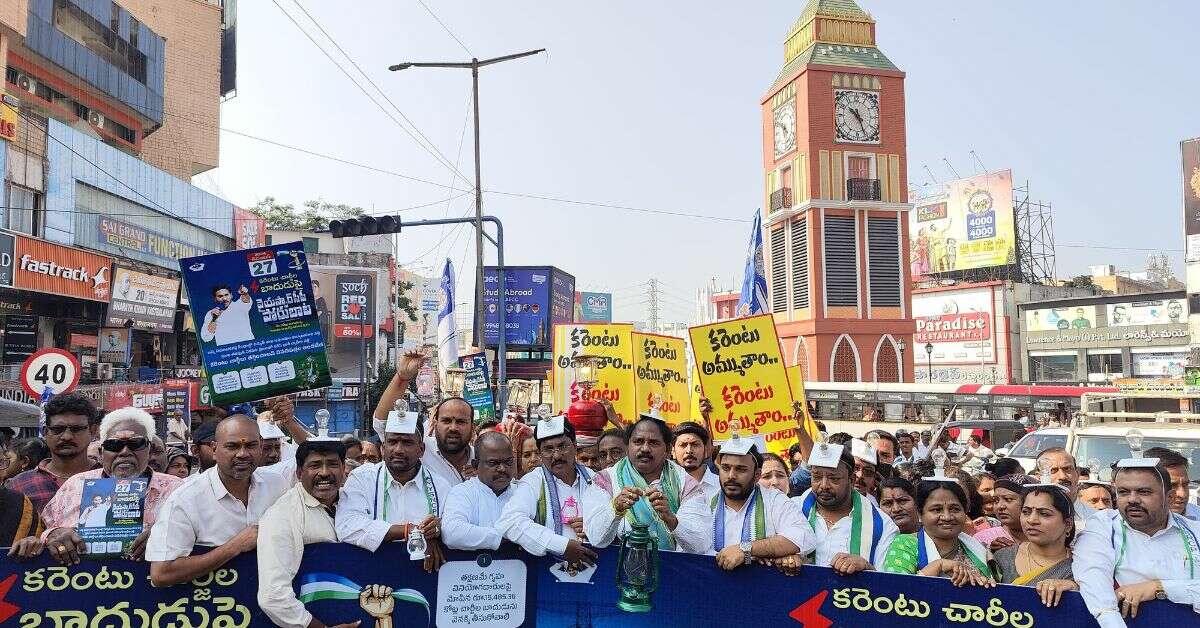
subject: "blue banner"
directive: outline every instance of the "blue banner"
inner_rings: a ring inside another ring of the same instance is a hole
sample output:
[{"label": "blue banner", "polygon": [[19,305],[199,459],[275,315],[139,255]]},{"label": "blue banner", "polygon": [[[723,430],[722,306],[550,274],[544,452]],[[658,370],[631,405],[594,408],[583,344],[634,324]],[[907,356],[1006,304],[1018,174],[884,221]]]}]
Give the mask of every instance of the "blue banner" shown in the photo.
[{"label": "blue banner", "polygon": [[180,263],[207,377],[211,386],[213,405],[226,405],[257,400],[331,385],[329,369],[305,254],[300,241],[181,259]]},{"label": "blue banner", "polygon": [[484,342],[486,346],[498,345],[499,308],[505,307],[505,343],[510,346],[543,346],[549,344],[552,325],[550,318],[551,267],[506,267],[504,272],[506,293],[503,306],[499,302],[498,278],[496,267],[486,267],[484,273],[484,294],[482,302],[485,309],[484,322]]},{"label": "blue banner", "polygon": [[[600,550],[597,569],[572,576],[555,568],[554,561],[510,549],[483,553],[449,552],[449,561],[437,574],[425,574],[421,562],[409,560],[403,545],[393,542],[374,554],[341,543],[308,546],[294,586],[309,610],[327,625],[363,620],[362,628],[381,625],[377,619],[389,617],[394,628],[427,626],[550,627],[621,627],[726,626],[827,628],[892,627],[1083,627],[1096,625],[1077,593],[1066,593],[1059,607],[1044,608],[1033,588],[1002,585],[992,588],[954,588],[947,579],[865,572],[851,577],[837,576],[828,568],[804,567],[799,576],[787,577],[767,567],[751,566],[728,573],[717,568],[713,557],[662,553],[652,612],[640,614],[619,611],[616,583],[617,549]],[[241,628],[273,625],[257,605],[256,556],[251,552],[190,583],[164,589],[150,587],[147,564],[124,561],[87,561],[67,569],[45,558],[24,563],[0,558],[0,628]],[[1161,601],[1144,602],[1130,628],[1197,625],[1197,615],[1187,606]]]},{"label": "blue banner", "polygon": [[496,410],[493,397],[486,354],[481,352],[461,356],[460,361],[461,367],[465,370],[464,377],[463,397],[476,411],[475,421],[477,424],[496,420]]},{"label": "blue banner", "polygon": [[576,292],[577,308],[575,322],[600,322],[607,323],[612,322],[612,294],[595,292]]}]

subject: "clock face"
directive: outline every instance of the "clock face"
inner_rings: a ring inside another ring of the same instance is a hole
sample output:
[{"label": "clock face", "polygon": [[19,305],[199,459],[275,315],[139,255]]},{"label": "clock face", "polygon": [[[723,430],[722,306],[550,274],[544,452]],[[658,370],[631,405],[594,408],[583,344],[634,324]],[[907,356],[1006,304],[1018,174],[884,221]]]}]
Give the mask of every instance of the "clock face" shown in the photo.
[{"label": "clock face", "polygon": [[874,92],[851,90],[835,90],[835,124],[837,141],[859,143],[880,143],[879,93]]},{"label": "clock face", "polygon": [[780,106],[774,110],[774,155],[777,160],[795,148],[795,103],[789,102]]}]

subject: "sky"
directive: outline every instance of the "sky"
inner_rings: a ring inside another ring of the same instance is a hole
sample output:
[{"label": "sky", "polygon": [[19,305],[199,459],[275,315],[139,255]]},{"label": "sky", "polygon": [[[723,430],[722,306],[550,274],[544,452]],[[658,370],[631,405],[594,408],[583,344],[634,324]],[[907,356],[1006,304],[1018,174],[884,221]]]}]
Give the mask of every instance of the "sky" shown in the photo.
[{"label": "sky", "polygon": [[[260,0],[238,3],[238,90],[222,107],[221,165],[193,182],[245,207],[267,196],[298,205],[310,199],[359,205],[374,213],[401,211],[405,219],[461,217],[473,212],[469,70],[415,69],[389,73],[386,66],[404,61],[464,61],[546,47],[544,54],[484,68],[480,77],[484,211],[504,221],[507,265],[555,265],[575,275],[578,289],[614,292],[614,320],[646,320],[648,280],[660,281],[662,319],[686,322],[694,316],[696,290],[714,278],[722,288],[739,288],[752,216],[763,202],[761,99],[784,63],[783,39],[805,5],[803,0],[747,2],[534,2],[527,0]],[[1135,12],[1128,2],[1049,3],[1036,0],[858,0],[875,18],[878,47],[905,73],[909,182],[914,186],[1011,167],[1015,182],[1028,182],[1032,198],[1052,204],[1059,277],[1081,274],[1094,263],[1141,271],[1148,251],[1166,252],[1182,277],[1183,247],[1179,141],[1200,135],[1192,26],[1200,21],[1200,3],[1178,0]],[[449,256],[459,275],[459,300],[467,300],[474,275],[473,233],[467,228],[423,227],[401,233],[399,258],[413,270],[435,276]],[[356,167],[249,139],[240,132],[372,167]],[[286,12],[374,97],[378,107],[285,16]],[[323,29],[384,93],[378,93],[319,30]],[[524,194],[646,210],[568,203],[485,191]],[[423,149],[412,136],[429,138]]]}]

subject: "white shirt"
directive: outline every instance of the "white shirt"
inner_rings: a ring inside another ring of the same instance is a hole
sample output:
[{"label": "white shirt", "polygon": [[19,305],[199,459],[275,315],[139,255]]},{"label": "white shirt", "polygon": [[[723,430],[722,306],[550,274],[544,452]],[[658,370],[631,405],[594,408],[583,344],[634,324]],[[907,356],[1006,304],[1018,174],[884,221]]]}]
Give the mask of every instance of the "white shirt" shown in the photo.
[{"label": "white shirt", "polygon": [[446,498],[442,523],[442,537],[448,548],[466,550],[497,550],[503,537],[495,527],[500,514],[515,492],[516,482],[511,483],[498,497],[494,491],[476,478],[471,478],[451,488]]},{"label": "white shirt", "polygon": [[1189,502],[1185,507],[1185,512],[1183,516],[1188,519],[1194,521],[1200,521],[1200,506]]},{"label": "white shirt", "polygon": [[[816,542],[815,565],[825,567],[829,567],[834,556],[840,553],[849,553],[853,518],[851,512],[840,519],[830,528],[818,510],[812,526]],[[897,527],[886,513],[878,511],[884,527],[876,551],[874,566],[878,569],[882,567],[887,551],[899,531]],[[803,517],[801,496],[789,498]],[[866,511],[863,516],[871,516]]]},{"label": "white shirt", "polygon": [[202,339],[208,343],[215,339],[217,345],[223,345],[250,340],[254,339],[249,316],[252,306],[252,301],[243,301],[240,296],[236,296],[216,320],[216,328],[215,333],[208,330],[209,326],[213,321],[211,309],[206,313],[204,321],[199,331]]},{"label": "white shirt", "polygon": [[[457,468],[444,457],[438,448],[436,437],[429,436],[424,439],[425,451],[421,460],[422,466],[446,483],[450,488],[463,482],[464,478]],[[467,451],[469,456],[473,456],[473,447],[469,446]]]},{"label": "white shirt", "polygon": [[[1113,586],[1114,579],[1121,586],[1160,579],[1164,591],[1170,601],[1189,606],[1200,614],[1200,564],[1196,565],[1195,578],[1189,573],[1188,552],[1180,533],[1189,539],[1200,537],[1200,524],[1173,515],[1165,528],[1150,536],[1122,524],[1122,517],[1116,509],[1097,512],[1090,519],[1074,545],[1072,570],[1086,604],[1102,628],[1125,627]],[[1181,520],[1187,529],[1178,527]]]},{"label": "white shirt", "polygon": [[[562,535],[556,534],[553,525],[547,527],[537,519],[538,503],[542,494],[545,470],[540,466],[527,473],[513,488],[514,495],[504,508],[496,522],[496,527],[499,533],[531,554],[539,556],[551,553],[560,555],[564,553],[569,541],[577,538],[572,528],[564,523]],[[573,499],[581,514],[585,511],[583,499],[587,481],[577,471],[574,485],[567,485],[551,473],[551,478],[557,490],[560,514],[568,499]],[[548,520],[552,509],[548,502],[546,511]],[[547,492],[547,502],[550,498]]]},{"label": "white shirt", "polygon": [[[667,469],[676,473],[676,481],[681,488],[680,505],[677,514],[678,524],[673,533],[679,551],[702,554],[710,543],[711,511],[697,483],[680,466],[668,463]],[[631,530],[625,516],[617,517],[613,508],[614,493],[600,485],[597,480],[602,478],[609,487],[616,487],[613,467],[598,472],[583,494],[585,532],[590,544],[600,548],[607,547],[620,535],[626,534]],[[649,483],[649,487],[661,490],[661,478]]]},{"label": "white shirt", "polygon": [[923,459],[927,457],[931,448],[923,443],[919,442],[914,445],[913,453],[914,451],[914,457],[912,461]]},{"label": "white shirt", "polygon": [[257,524],[264,512],[291,486],[291,482],[276,473],[264,468],[256,469],[252,476],[246,505],[228,491],[220,478],[218,468],[214,466],[206,471],[188,478],[163,503],[147,544],[145,559],[151,562],[169,561],[190,555],[195,545],[214,547],[222,545],[248,526]]},{"label": "white shirt", "polygon": [[[430,514],[440,515],[450,488],[441,478],[421,467],[411,480],[402,484],[395,479],[387,468],[385,462],[361,465],[352,471],[341,490],[335,525],[339,541],[354,544],[374,552],[380,546],[393,524],[418,524]],[[431,478],[433,487],[434,512],[430,513],[424,482],[425,477]]]},{"label": "white shirt", "polygon": [[[807,555],[816,548],[816,537],[802,514],[800,507],[789,499],[786,495],[774,488],[761,487],[765,518],[765,538],[778,535],[785,537],[799,548],[798,553]],[[722,508],[724,519],[724,547],[737,546],[742,540],[741,534],[744,520],[750,518],[749,524],[753,530],[753,513],[744,513],[748,501],[742,504],[742,510],[735,510],[726,505]],[[706,553],[715,555],[715,544],[713,540],[713,531],[710,530],[708,547]],[[714,511],[711,517],[722,516]]]},{"label": "white shirt", "polygon": [[79,527],[103,527],[107,525],[107,517],[111,507],[111,502],[105,502],[99,505],[90,505],[81,512],[79,518]]},{"label": "white shirt", "polygon": [[1076,499],[1073,505],[1075,515],[1074,520],[1076,527],[1076,542],[1078,541],[1079,533],[1086,528],[1086,523],[1089,518],[1098,511],[1089,506],[1079,499]]},{"label": "white shirt", "polygon": [[334,520],[319,501],[304,490],[303,485],[297,484],[286,492],[263,515],[260,521],[257,549],[258,577],[257,601],[261,609],[276,625],[287,628],[306,628],[313,617],[297,598],[292,583],[296,576],[307,544],[336,541]]},{"label": "white shirt", "polygon": [[705,503],[711,503],[711,500],[716,497],[721,491],[719,475],[713,472],[706,465],[704,475],[701,481],[699,482]]}]

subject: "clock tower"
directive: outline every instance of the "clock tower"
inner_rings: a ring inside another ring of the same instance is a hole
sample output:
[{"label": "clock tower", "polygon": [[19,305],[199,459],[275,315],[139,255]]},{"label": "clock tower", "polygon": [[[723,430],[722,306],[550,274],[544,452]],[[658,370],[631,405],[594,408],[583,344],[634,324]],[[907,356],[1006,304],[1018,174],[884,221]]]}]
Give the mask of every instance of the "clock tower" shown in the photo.
[{"label": "clock tower", "polygon": [[875,21],[852,0],[810,0],[786,36],[784,66],[762,100],[765,189],[763,219],[769,301],[789,364],[801,364],[809,381],[912,382],[913,348],[907,224],[908,218],[904,75],[875,45]]}]

